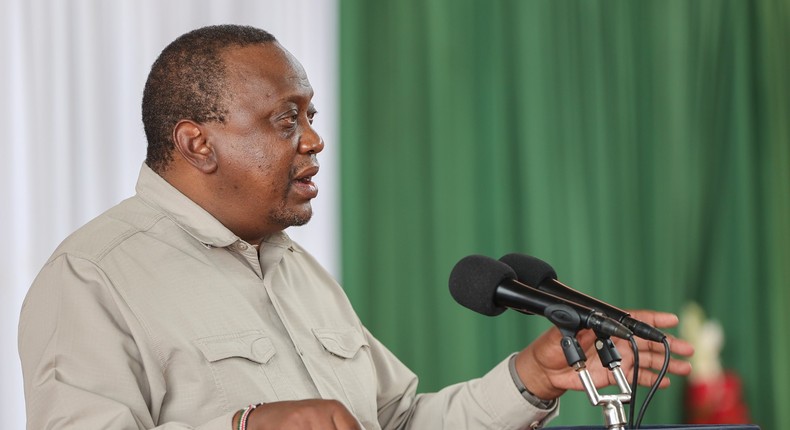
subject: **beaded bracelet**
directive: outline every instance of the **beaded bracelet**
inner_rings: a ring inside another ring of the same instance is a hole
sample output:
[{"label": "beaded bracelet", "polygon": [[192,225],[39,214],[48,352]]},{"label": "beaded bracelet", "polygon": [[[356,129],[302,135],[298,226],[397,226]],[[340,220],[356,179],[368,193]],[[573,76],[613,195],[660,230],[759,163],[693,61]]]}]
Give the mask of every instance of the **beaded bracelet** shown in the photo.
[{"label": "beaded bracelet", "polygon": [[247,430],[247,424],[249,417],[250,413],[256,408],[262,405],[262,403],[257,403],[259,404],[250,405],[244,409],[238,423],[238,430]]}]

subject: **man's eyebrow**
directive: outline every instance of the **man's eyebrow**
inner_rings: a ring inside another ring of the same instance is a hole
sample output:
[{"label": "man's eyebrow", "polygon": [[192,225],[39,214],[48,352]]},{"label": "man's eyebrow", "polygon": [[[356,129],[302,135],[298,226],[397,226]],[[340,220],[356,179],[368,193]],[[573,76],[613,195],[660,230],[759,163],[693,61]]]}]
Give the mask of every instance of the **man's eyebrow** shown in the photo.
[{"label": "man's eyebrow", "polygon": [[289,103],[299,105],[304,104],[305,100],[308,104],[308,108],[313,106],[312,95],[293,94],[287,95],[282,98],[277,102],[284,105]]}]

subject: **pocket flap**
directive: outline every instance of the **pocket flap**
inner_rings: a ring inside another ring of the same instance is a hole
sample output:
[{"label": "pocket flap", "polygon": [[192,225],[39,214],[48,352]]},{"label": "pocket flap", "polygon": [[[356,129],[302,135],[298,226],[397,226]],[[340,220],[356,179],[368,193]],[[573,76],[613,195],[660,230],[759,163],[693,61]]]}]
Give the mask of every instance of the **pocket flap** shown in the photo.
[{"label": "pocket flap", "polygon": [[349,359],[354,357],[359,350],[364,346],[369,346],[364,336],[356,328],[351,327],[347,328],[317,328],[312,330],[315,336],[325,349],[329,352],[340,357]]},{"label": "pocket flap", "polygon": [[228,358],[235,357],[244,358],[260,364],[266,364],[275,354],[275,349],[273,344],[269,338],[259,332],[247,332],[202,338],[195,341],[195,344],[209,362],[214,362]]}]

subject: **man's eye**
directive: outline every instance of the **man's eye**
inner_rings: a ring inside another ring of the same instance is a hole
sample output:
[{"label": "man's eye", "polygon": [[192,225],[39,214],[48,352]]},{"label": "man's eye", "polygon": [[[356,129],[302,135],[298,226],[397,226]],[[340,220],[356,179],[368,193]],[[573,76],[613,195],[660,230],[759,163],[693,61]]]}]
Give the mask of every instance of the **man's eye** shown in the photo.
[{"label": "man's eye", "polygon": [[281,119],[286,126],[291,127],[295,126],[298,122],[298,113],[294,112],[295,113],[290,113],[283,116]]},{"label": "man's eye", "polygon": [[313,112],[315,111],[311,112],[308,112],[307,115],[308,120],[310,124],[313,124],[314,118],[317,112]]}]

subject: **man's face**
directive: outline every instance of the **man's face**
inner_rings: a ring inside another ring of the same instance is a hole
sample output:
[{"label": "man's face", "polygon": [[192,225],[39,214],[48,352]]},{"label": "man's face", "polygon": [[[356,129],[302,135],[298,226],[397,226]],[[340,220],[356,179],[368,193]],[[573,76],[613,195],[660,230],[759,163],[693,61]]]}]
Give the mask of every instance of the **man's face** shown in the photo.
[{"label": "man's face", "polygon": [[323,148],[323,141],[311,126],[315,110],[311,102],[313,90],[302,67],[293,56],[276,43],[229,49],[223,57],[226,65],[230,99],[225,123],[204,123],[208,141],[216,153],[218,169],[215,173],[214,200],[224,205],[222,222],[242,239],[255,243],[267,235],[294,225],[302,225],[312,217],[310,200],[317,196],[317,188],[311,178],[319,171],[316,156]]}]

